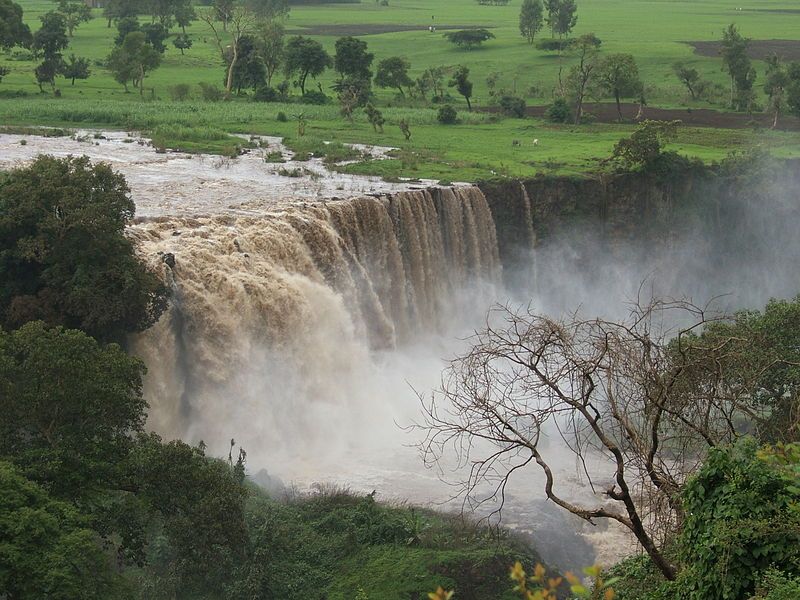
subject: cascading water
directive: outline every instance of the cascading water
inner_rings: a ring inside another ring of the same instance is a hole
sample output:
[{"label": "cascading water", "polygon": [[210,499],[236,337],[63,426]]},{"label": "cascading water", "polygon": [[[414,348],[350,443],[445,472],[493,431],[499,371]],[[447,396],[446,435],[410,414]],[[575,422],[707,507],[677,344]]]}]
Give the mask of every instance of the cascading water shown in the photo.
[{"label": "cascading water", "polygon": [[[385,196],[287,206],[257,217],[221,215],[198,218],[160,218],[138,222],[130,231],[140,250],[160,270],[173,289],[173,306],[157,325],[134,340],[134,351],[148,363],[147,396],[151,401],[150,426],[166,435],[202,439],[218,450],[232,436],[244,444],[251,456],[273,466],[277,454],[306,454],[310,461],[318,447],[329,454],[341,439],[394,429],[392,407],[386,404],[385,384],[398,387],[388,394],[411,397],[402,410],[413,404],[413,392],[401,379],[382,383],[381,362],[392,361],[433,333],[438,334],[467,316],[468,305],[501,278],[495,226],[485,196],[476,186],[402,192]],[[390,417],[378,422],[356,417],[363,427],[352,426],[362,402]],[[483,311],[494,298],[488,294],[475,304]],[[438,370],[442,363],[432,359],[431,370]],[[168,255],[175,260],[172,268],[163,259]],[[318,431],[335,424],[321,437]]]}]

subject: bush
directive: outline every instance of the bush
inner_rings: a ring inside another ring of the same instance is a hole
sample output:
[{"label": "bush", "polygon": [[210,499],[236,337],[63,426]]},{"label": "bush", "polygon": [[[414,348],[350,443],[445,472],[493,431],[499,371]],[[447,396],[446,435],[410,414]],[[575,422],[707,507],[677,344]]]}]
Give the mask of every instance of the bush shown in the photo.
[{"label": "bush", "polygon": [[761,577],[774,565],[779,565],[786,576],[794,577],[800,574],[800,518],[795,510],[800,494],[795,481],[756,456],[757,446],[754,440],[746,439],[731,448],[713,448],[696,477],[689,481],[683,494],[683,501],[686,517],[681,539],[682,558],[687,566],[681,574],[681,583],[689,598],[750,598]]},{"label": "bush", "polygon": [[455,108],[448,104],[443,106],[438,110],[437,117],[438,122],[442,124],[456,124],[458,115]]},{"label": "bush", "polygon": [[173,101],[183,101],[188,100],[191,96],[191,89],[190,85],[185,83],[181,83],[170,87],[168,89],[170,96]]},{"label": "bush", "polygon": [[280,100],[280,95],[278,91],[274,88],[265,85],[258,88],[255,92],[253,96],[253,101],[262,102],[276,102]]},{"label": "bush", "polygon": [[500,98],[499,105],[505,115],[521,118],[525,117],[526,104],[524,99],[509,95],[505,95]]},{"label": "bush", "polygon": [[313,91],[309,91],[302,95],[301,102],[306,104],[323,105],[328,104],[330,100],[328,96],[321,92],[312,90]]},{"label": "bush", "polygon": [[569,49],[573,44],[573,40],[567,39],[541,39],[535,43],[538,50],[560,52]]},{"label": "bush", "polygon": [[569,106],[564,98],[557,98],[548,108],[545,114],[546,117],[549,121],[557,123],[566,123],[569,119],[571,115],[571,111]]},{"label": "bush", "polygon": [[224,91],[217,86],[206,82],[200,82],[198,85],[200,86],[202,98],[207,101],[214,102],[220,102],[224,97]]},{"label": "bush", "polygon": [[283,123],[288,122],[288,118],[285,112],[281,111],[279,111],[276,116],[276,120]]}]

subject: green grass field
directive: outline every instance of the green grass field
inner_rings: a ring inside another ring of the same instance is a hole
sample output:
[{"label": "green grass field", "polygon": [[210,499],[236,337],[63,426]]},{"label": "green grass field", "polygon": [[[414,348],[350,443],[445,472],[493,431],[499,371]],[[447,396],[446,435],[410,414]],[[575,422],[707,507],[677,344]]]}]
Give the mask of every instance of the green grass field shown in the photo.
[{"label": "green grass field", "polygon": [[[401,104],[390,90],[376,90],[387,124],[385,134],[375,134],[359,110],[353,125],[340,118],[337,106],[309,106],[254,103],[243,97],[227,103],[207,103],[194,99],[185,103],[170,103],[168,87],[177,83],[222,82],[223,68],[205,24],[197,22],[189,30],[195,45],[184,57],[170,45],[162,65],[145,81],[155,100],[125,93],[104,68],[95,65],[91,79],[71,85],[60,79],[61,99],[39,94],[33,75],[34,62],[13,60],[8,54],[0,62],[13,71],[0,84],[0,94],[21,89],[29,94],[24,98],[0,97],[0,122],[6,124],[89,125],[150,131],[154,126],[175,124],[243,133],[295,136],[295,124],[275,121],[278,111],[291,115],[302,112],[309,117],[308,135],[322,139],[390,145],[404,148],[398,160],[350,166],[350,170],[394,177],[402,175],[454,180],[472,180],[498,173],[527,176],[539,172],[584,172],[608,155],[615,141],[632,130],[630,125],[600,124],[557,126],[535,119],[501,118],[482,113],[467,114],[463,98],[453,98],[463,123],[451,127],[437,124],[435,109]],[[286,23],[287,31],[319,33],[337,26],[336,35],[314,35],[332,52],[335,39],[343,33],[366,33],[376,26],[418,26],[416,30],[363,35],[377,60],[397,54],[409,58],[414,77],[430,66],[466,64],[475,86],[473,103],[481,108],[489,103],[486,75],[499,72],[499,86],[526,97],[529,106],[551,102],[559,67],[568,68],[574,59],[545,53],[528,45],[518,32],[519,0],[512,0],[508,6],[483,6],[472,0],[390,0],[389,7],[367,0],[359,4],[294,7]],[[671,65],[679,59],[695,65],[706,79],[726,83],[719,58],[696,56],[686,41],[718,39],[724,26],[734,21],[745,35],[754,39],[794,39],[800,31],[800,15],[793,0],[752,0],[740,11],[738,0],[580,0],[575,35],[592,31],[603,40],[602,52],[630,52],[636,57],[652,106],[689,107],[685,93],[671,72]],[[800,135],[784,132],[685,128],[673,148],[708,161],[724,157],[729,151],[760,144],[785,157],[800,156]],[[109,53],[115,31],[99,16],[76,30],[69,52],[100,61]],[[488,26],[497,37],[478,50],[457,50],[438,33],[430,33],[427,28],[433,22],[439,26],[474,25]],[[38,28],[38,15],[54,6],[50,0],[19,0],[33,29]],[[413,138],[406,144],[396,124],[401,117],[410,120]],[[329,94],[334,73],[328,72],[318,81]],[[218,139],[206,149],[221,152]],[[755,62],[763,83],[764,63]],[[690,106],[709,108],[708,103],[696,102]],[[202,142],[186,149],[203,149]]]}]

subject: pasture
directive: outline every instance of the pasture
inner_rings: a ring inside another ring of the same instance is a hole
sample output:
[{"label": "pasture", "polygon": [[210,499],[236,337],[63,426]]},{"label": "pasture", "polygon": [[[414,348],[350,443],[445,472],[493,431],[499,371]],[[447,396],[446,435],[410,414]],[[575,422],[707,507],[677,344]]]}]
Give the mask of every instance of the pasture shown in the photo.
[{"label": "pasture", "polygon": [[[293,136],[297,131],[291,116],[302,113],[309,119],[307,135],[321,139],[389,145],[402,148],[396,161],[355,165],[348,169],[394,177],[402,175],[452,180],[474,180],[494,174],[529,175],[539,172],[586,172],[609,154],[615,141],[632,130],[632,124],[588,123],[580,126],[556,125],[537,118],[515,119],[479,112],[491,104],[486,78],[496,73],[497,87],[524,98],[529,106],[550,104],[560,71],[565,72],[576,59],[568,52],[561,55],[540,51],[523,40],[518,30],[519,0],[504,6],[481,5],[473,0],[390,0],[388,6],[366,0],[362,3],[294,6],[284,24],[288,35],[303,34],[319,40],[331,54],[337,37],[355,34],[367,42],[376,62],[391,55],[409,58],[413,79],[429,67],[465,65],[470,69],[476,112],[467,113],[465,101],[451,88],[452,103],[459,111],[460,125],[444,126],[436,122],[436,109],[419,100],[396,98],[394,90],[373,89],[387,122],[384,133],[375,133],[359,109],[352,124],[340,117],[331,88],[335,75],[331,69],[309,86],[332,96],[332,105],[320,106],[252,102],[245,96],[223,104],[200,101],[196,84],[206,82],[221,85],[224,67],[205,23],[197,21],[187,30],[195,45],[183,55],[169,43],[162,65],[147,78],[145,99],[124,91],[102,65],[116,33],[100,15],[77,29],[67,52],[93,60],[92,77],[73,86],[60,78],[61,99],[40,93],[32,72],[36,62],[5,54],[0,62],[12,71],[0,84],[0,121],[5,124],[91,126],[148,130],[159,123],[218,128],[230,132]],[[697,107],[725,110],[724,102],[691,101],[671,70],[679,59],[697,68],[703,78],[724,86],[728,83],[720,59],[706,48],[698,54],[688,42],[715,42],[726,25],[735,22],[744,35],[755,40],[790,40],[779,47],[794,48],[791,42],[800,33],[800,15],[793,1],[751,0],[745,5],[736,0],[582,0],[578,2],[578,21],[573,35],[594,32],[602,41],[601,53],[633,53],[645,83],[648,106],[674,109],[674,119]],[[781,156],[800,157],[800,136],[795,132],[768,131],[761,128],[724,129],[685,127],[672,147],[707,161],[723,158],[730,150],[762,145]],[[459,50],[442,36],[445,27],[485,26],[497,37],[476,50]],[[18,0],[32,29],[38,28],[38,16],[55,6],[50,0]],[[198,96],[181,103],[170,101],[169,87],[181,83],[190,84]],[[767,101],[762,90],[765,62],[755,59],[760,104]],[[403,117],[411,124],[412,138],[406,143],[396,123]],[[289,121],[281,124],[275,117],[279,111],[288,114]],[[439,29],[434,33],[427,29],[433,23]],[[538,36],[550,37],[546,27]],[[18,89],[26,96],[13,96]]]}]

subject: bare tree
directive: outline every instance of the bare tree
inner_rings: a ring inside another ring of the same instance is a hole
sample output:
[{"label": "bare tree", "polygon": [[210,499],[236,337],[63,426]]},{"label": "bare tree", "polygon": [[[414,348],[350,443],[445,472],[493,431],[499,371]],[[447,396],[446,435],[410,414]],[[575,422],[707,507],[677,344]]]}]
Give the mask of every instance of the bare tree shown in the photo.
[{"label": "bare tree", "polygon": [[[226,90],[226,99],[230,99],[232,92],[234,72],[238,58],[239,43],[243,36],[248,35],[253,31],[258,17],[249,7],[242,5],[237,5],[230,12],[227,22],[223,21],[224,27],[220,32],[213,10],[205,13],[199,17],[210,27],[223,62],[227,63]],[[224,41],[230,39],[229,51]]]},{"label": "bare tree", "polygon": [[[490,499],[478,488],[491,484],[490,497],[502,503],[508,481],[515,472],[535,462],[544,474],[546,498],[591,523],[598,518],[614,519],[628,529],[667,579],[674,579],[678,570],[663,553],[664,531],[675,532],[683,520],[680,493],[687,477],[697,469],[708,448],[735,439],[740,418],[760,419],[750,400],[757,370],[751,372],[753,379],[726,376],[726,366],[737,362],[730,354],[742,351],[741,340],[718,339],[708,346],[694,332],[722,317],[709,317],[706,309],[684,302],[658,300],[634,306],[628,319],[618,320],[572,318],[559,320],[504,308],[496,310],[485,330],[474,336],[472,349],[452,362],[444,376],[441,391],[424,403],[426,440],[421,445],[427,464],[437,464],[454,450],[461,464],[467,467],[460,492],[478,502]],[[605,498],[588,507],[575,503],[557,489],[559,473],[546,456],[542,437],[555,432],[582,466],[592,488],[606,481]],[[587,466],[588,459],[597,459],[608,469],[592,472]]]}]

